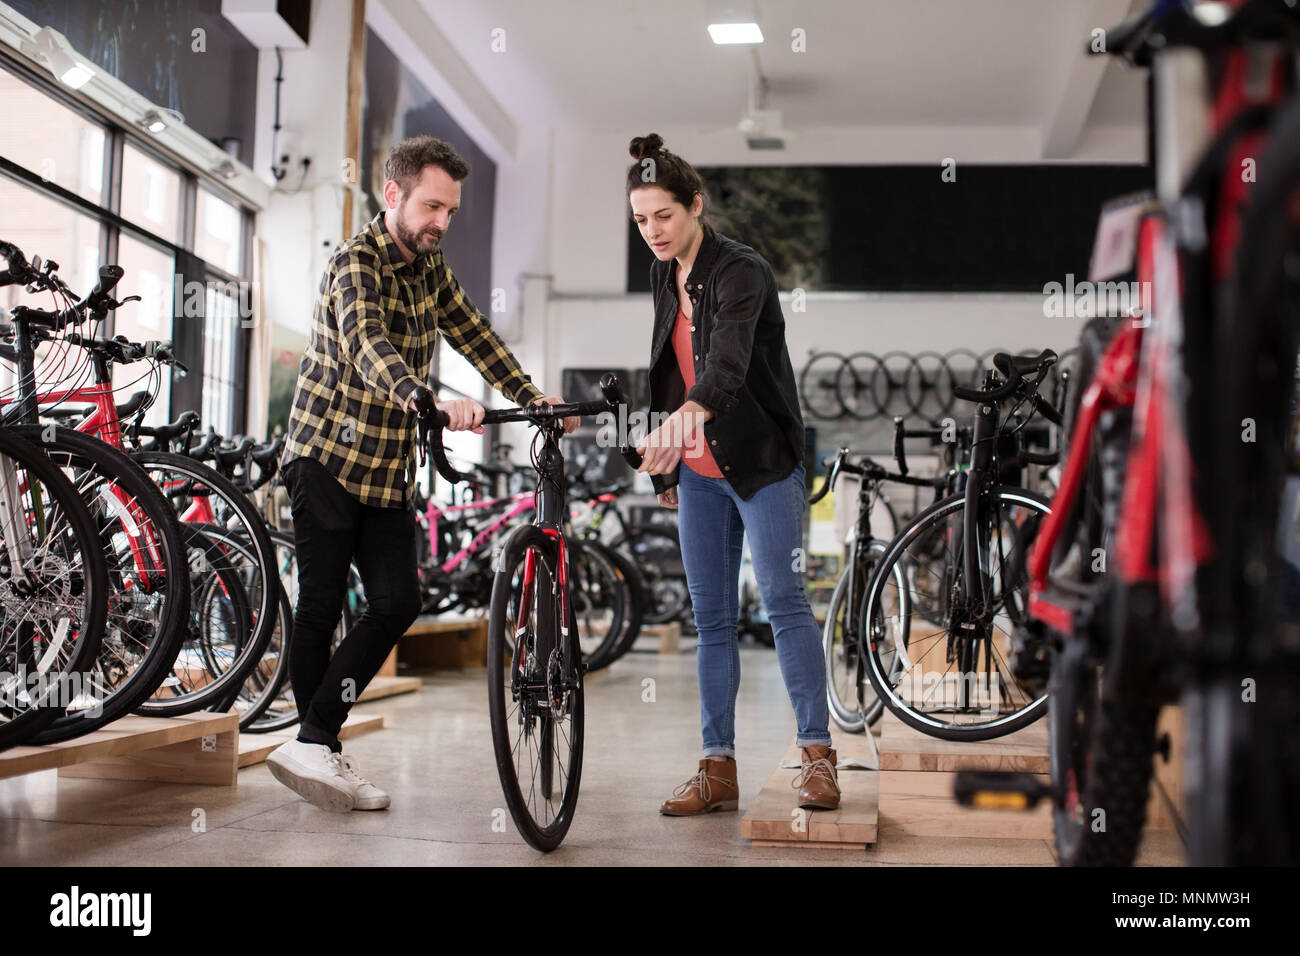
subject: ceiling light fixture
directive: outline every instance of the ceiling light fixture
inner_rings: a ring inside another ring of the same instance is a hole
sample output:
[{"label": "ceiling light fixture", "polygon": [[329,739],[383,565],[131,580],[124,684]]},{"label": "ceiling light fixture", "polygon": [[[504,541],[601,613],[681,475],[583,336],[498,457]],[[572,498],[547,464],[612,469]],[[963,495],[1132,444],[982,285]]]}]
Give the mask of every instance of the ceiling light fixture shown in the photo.
[{"label": "ceiling light fixture", "polygon": [[719,45],[744,44],[760,44],[764,39],[759,25],[755,4],[750,0],[712,0],[707,9],[708,23],[708,31],[713,42]]},{"label": "ceiling light fixture", "polygon": [[47,26],[38,30],[32,38],[36,52],[44,59],[50,70],[61,82],[73,89],[79,89],[95,76],[95,71],[89,64],[73,55],[71,46],[63,35]]},{"label": "ceiling light fixture", "polygon": [[181,125],[185,122],[183,115],[176,111],[164,108],[150,107],[136,123],[156,135],[166,130],[169,121]]},{"label": "ceiling light fixture", "polygon": [[712,23],[708,25],[708,31],[713,42],[718,45],[731,44],[755,44],[762,43],[764,39],[758,24],[754,22],[737,22],[733,23]]}]

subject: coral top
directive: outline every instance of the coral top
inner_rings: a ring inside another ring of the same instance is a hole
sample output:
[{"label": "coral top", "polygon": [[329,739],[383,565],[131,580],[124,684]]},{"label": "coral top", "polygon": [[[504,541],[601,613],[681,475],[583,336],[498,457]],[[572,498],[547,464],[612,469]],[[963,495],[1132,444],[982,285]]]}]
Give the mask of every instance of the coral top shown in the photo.
[{"label": "coral top", "polygon": [[[695,377],[692,347],[691,322],[680,308],[672,334],[672,344],[687,392],[695,383]],[[723,478],[722,473],[707,446],[702,428],[698,428],[693,435],[688,435],[683,447],[682,463],[699,475],[714,478]]]}]

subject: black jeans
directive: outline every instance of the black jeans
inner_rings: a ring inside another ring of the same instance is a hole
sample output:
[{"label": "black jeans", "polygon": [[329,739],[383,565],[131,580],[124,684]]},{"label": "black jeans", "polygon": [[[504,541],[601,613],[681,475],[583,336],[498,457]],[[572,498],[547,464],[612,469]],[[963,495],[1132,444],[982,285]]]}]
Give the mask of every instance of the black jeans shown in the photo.
[{"label": "black jeans", "polygon": [[[378,671],[389,653],[419,613],[421,600],[418,582],[414,517],[408,508],[381,508],[361,504],[316,460],[299,456],[282,469],[291,502],[298,572],[298,595],[291,638],[290,678],[300,719],[299,739],[341,749],[337,736],[353,704]],[[330,658],[331,640],[342,614],[349,567],[355,559],[368,606]]]}]

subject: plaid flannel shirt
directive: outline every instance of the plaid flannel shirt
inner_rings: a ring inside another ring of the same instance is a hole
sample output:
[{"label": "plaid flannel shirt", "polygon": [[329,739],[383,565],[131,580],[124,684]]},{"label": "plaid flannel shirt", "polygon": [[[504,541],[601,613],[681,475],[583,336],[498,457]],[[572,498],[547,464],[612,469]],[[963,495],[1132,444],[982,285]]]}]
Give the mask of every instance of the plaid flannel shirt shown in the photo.
[{"label": "plaid flannel shirt", "polygon": [[415,414],[406,407],[414,390],[424,384],[439,332],[479,370],[485,380],[517,405],[544,397],[482,314],[477,311],[447,265],[440,249],[406,263],[379,213],[361,232],[337,249],[320,283],[309,344],[301,360],[289,419],[284,463],[304,455],[318,460],[363,504],[381,507],[404,507],[408,468],[414,461]]}]

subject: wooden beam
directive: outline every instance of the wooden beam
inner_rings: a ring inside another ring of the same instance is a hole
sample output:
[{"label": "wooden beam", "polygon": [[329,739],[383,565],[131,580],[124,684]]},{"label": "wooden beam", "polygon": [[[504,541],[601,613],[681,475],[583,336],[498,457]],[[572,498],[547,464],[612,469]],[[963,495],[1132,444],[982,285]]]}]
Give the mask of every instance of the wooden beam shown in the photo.
[{"label": "wooden beam", "polygon": [[[365,36],[366,31],[365,10],[365,0],[353,0],[352,27],[348,66],[347,117],[344,150],[345,158],[351,160],[350,168],[353,176],[360,178],[362,143],[362,97],[364,80]],[[341,239],[345,241],[354,235],[354,220],[353,216],[356,199],[355,193],[349,190],[345,195]]]}]

